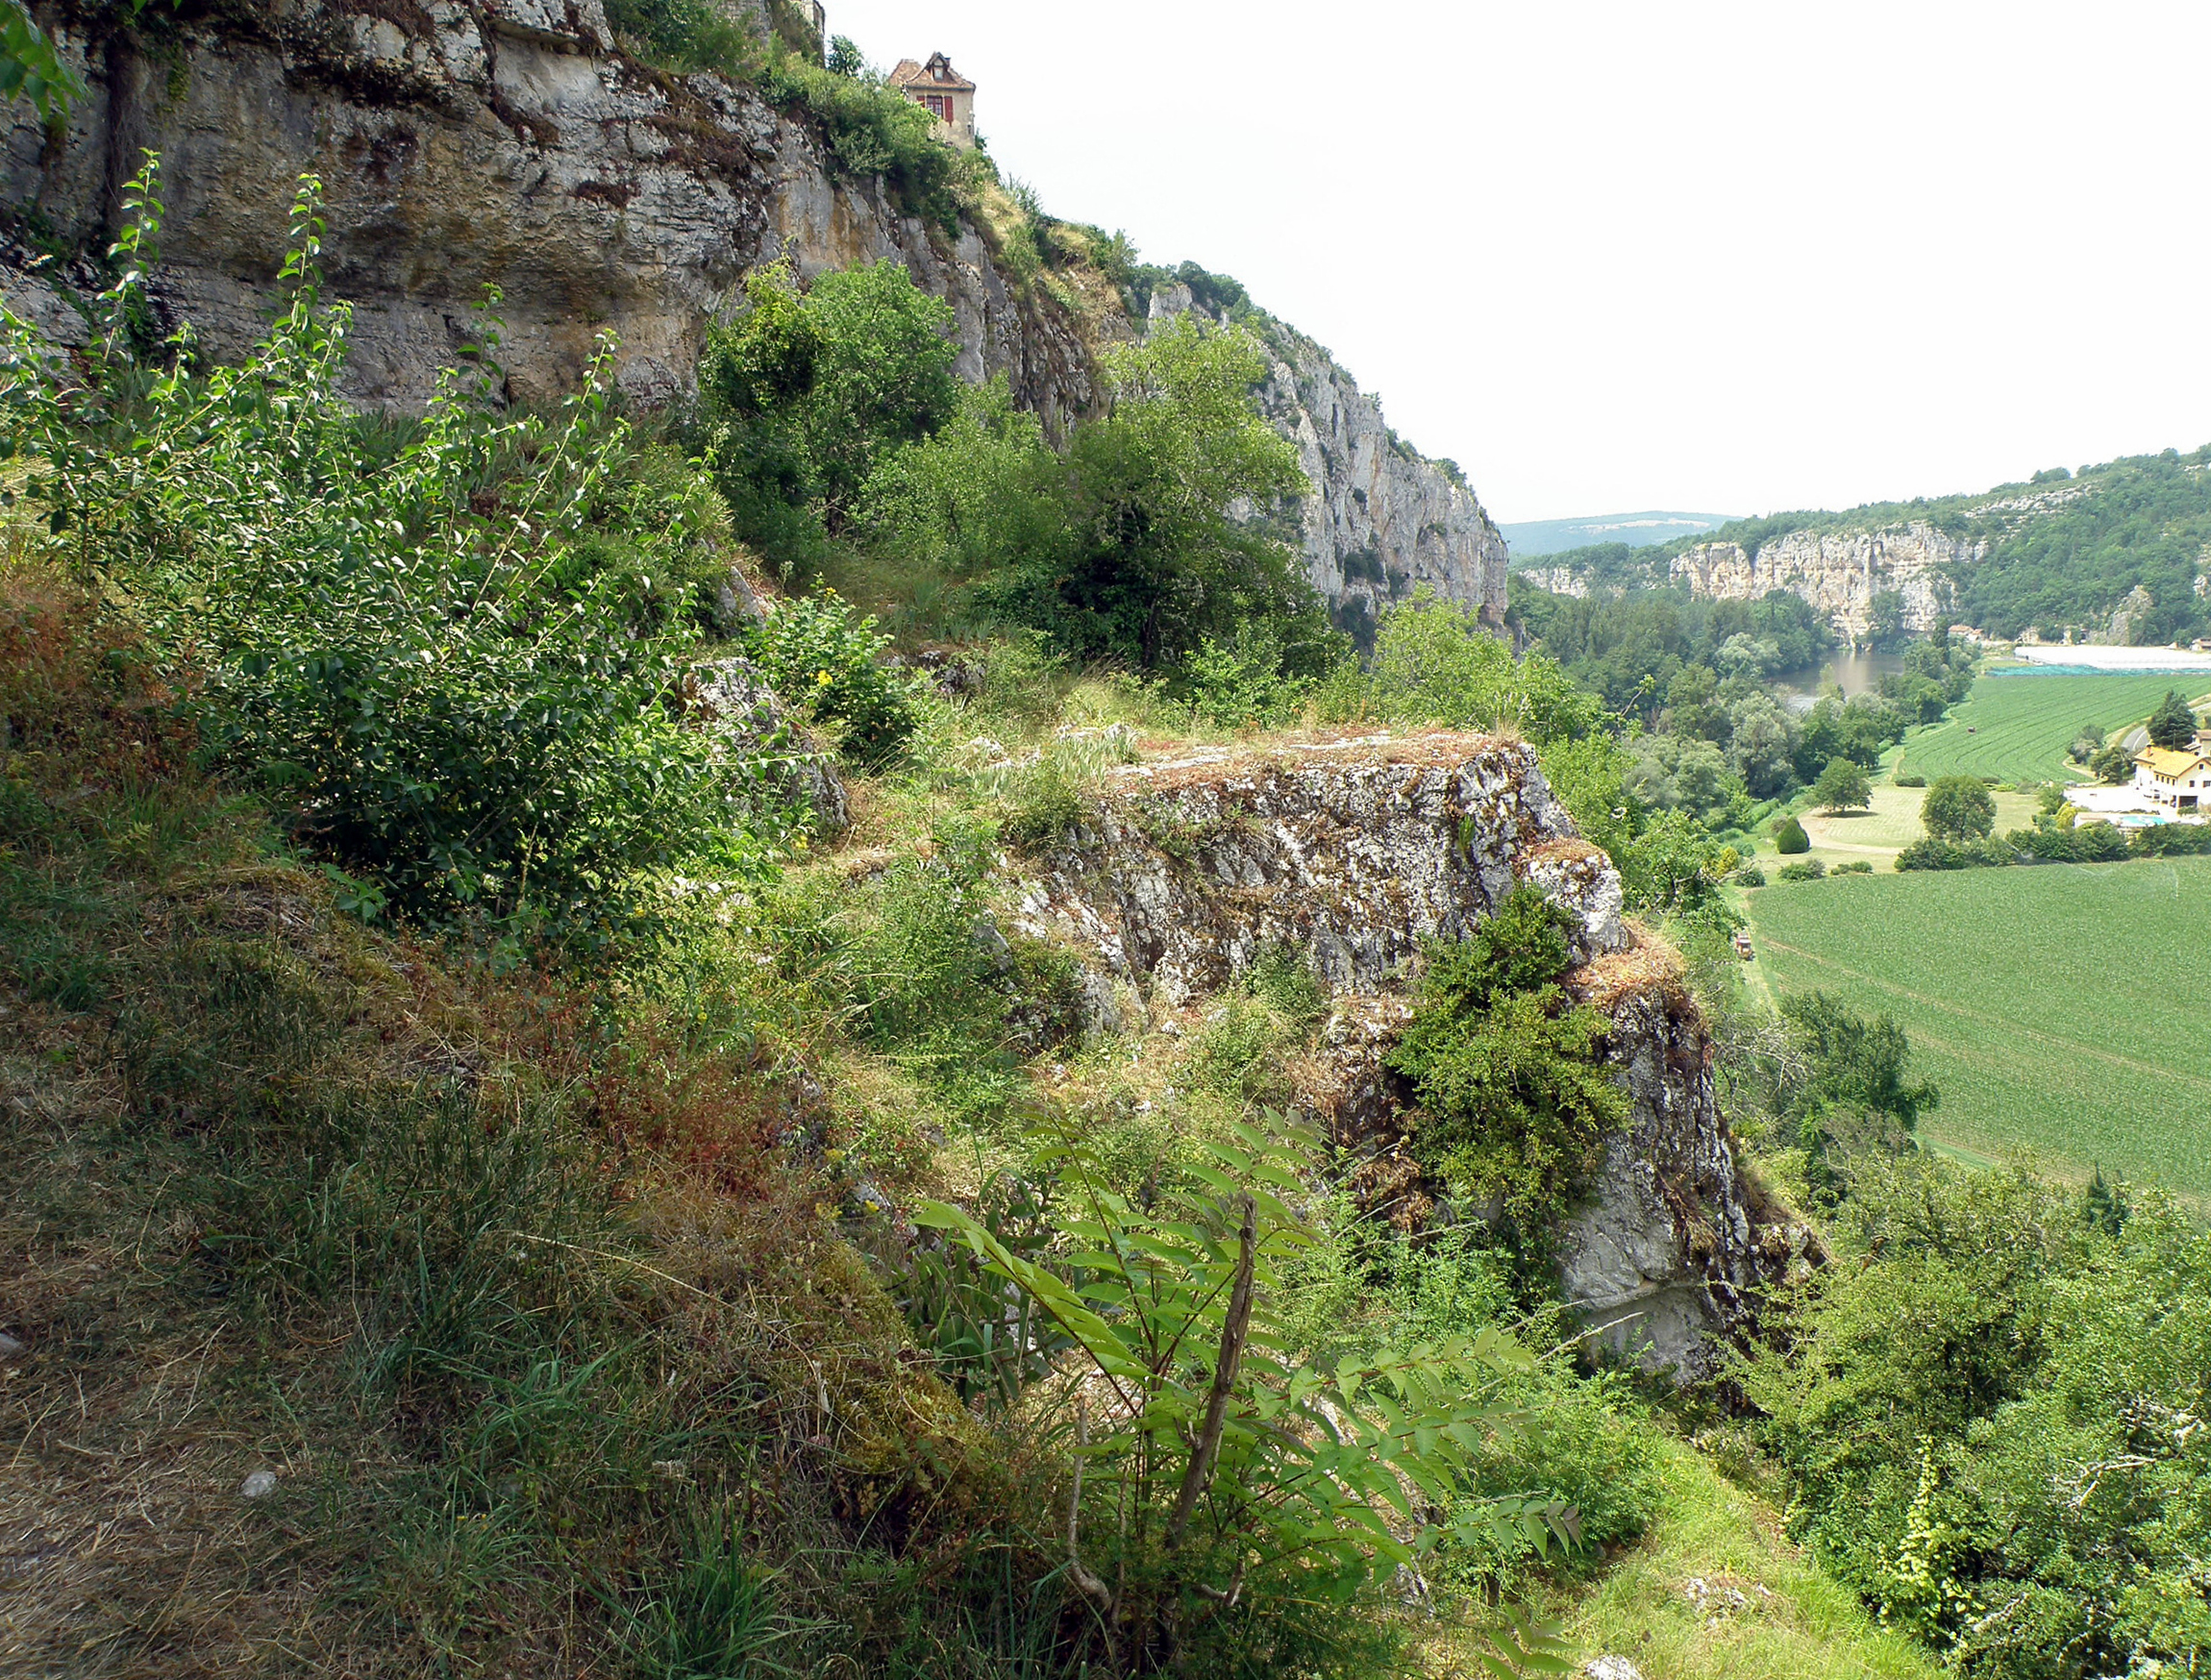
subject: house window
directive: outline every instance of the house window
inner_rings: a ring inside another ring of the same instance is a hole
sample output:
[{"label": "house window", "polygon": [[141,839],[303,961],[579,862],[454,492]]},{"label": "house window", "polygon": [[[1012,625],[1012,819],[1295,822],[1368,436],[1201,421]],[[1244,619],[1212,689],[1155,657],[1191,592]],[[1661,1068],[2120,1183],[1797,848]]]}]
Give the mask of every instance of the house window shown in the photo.
[{"label": "house window", "polygon": [[947,122],[951,121],[950,100],[943,96],[930,95],[926,97],[928,106],[932,115]]}]

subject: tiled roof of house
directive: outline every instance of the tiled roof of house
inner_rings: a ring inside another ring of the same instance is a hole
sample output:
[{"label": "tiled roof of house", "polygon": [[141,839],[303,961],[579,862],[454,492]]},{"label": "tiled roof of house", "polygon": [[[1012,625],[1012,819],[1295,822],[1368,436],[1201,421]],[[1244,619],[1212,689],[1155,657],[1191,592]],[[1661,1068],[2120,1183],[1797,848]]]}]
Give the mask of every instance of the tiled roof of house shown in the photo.
[{"label": "tiled roof of house", "polygon": [[2211,761],[2204,754],[2193,750],[2150,747],[2135,756],[2134,763],[2147,765],[2155,775],[2176,777],[2189,774],[2199,766]]},{"label": "tiled roof of house", "polygon": [[[936,54],[927,67],[909,59],[901,61],[887,78],[888,86],[899,91],[917,85],[935,90],[956,92],[975,92],[976,86],[960,77],[944,54]],[[934,68],[941,64],[941,72]]]}]

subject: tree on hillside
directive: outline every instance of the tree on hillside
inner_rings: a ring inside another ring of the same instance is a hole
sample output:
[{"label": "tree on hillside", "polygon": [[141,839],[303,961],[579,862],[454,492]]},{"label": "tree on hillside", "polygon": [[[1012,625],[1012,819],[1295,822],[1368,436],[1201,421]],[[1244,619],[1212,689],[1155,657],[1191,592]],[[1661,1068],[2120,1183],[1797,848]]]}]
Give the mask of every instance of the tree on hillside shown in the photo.
[{"label": "tree on hillside", "polygon": [[1814,792],[1816,803],[1829,812],[1849,808],[1868,808],[1871,803],[1871,782],[1865,769],[1851,758],[1837,756],[1829,760],[1818,779]]},{"label": "tree on hillside", "polygon": [[1929,788],[1923,808],[1923,824],[1930,837],[1954,841],[1984,838],[1992,832],[1996,813],[1994,800],[1985,784],[1975,777],[1951,776],[1938,778]]},{"label": "tree on hillside", "polygon": [[2169,691],[2148,721],[2148,734],[2152,745],[2167,749],[2184,748],[2191,744],[2196,732],[2195,717],[2184,696],[2176,691]]},{"label": "tree on hillside", "polygon": [[845,527],[864,483],[879,461],[938,431],[958,409],[962,388],[953,369],[957,356],[951,308],[915,286],[903,265],[888,260],[821,277],[803,292],[787,263],[779,262],[747,277],[745,316],[711,334],[700,370],[701,442],[741,537],[782,569],[804,569],[814,561],[826,533]]},{"label": "tree on hillside", "polygon": [[1775,831],[1776,851],[1784,855],[1807,852],[1810,848],[1810,839],[1797,816],[1792,815],[1785,818]]}]

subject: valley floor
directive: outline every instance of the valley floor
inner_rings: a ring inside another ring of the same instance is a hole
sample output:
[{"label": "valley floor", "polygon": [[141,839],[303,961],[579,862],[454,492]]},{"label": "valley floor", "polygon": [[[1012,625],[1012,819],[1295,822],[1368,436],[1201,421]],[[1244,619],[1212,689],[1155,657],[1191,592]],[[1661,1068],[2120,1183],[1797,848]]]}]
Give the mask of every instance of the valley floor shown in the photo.
[{"label": "valley floor", "polygon": [[2178,858],[2100,865],[2059,865],[1858,877],[1770,885],[1748,894],[1758,978],[1778,993],[1823,989],[1870,1013],[1889,1013],[1911,1033],[1915,1069],[1941,1088],[1941,1106],[1922,1122],[1923,1136],[1984,1159],[2028,1150],[2058,1174],[2085,1181],[2097,1166],[2197,1198],[2211,1197],[2211,1156],[2199,1118],[2211,1094],[2211,1056],[2201,1031],[2202,903],[2211,887],[2211,858]]}]

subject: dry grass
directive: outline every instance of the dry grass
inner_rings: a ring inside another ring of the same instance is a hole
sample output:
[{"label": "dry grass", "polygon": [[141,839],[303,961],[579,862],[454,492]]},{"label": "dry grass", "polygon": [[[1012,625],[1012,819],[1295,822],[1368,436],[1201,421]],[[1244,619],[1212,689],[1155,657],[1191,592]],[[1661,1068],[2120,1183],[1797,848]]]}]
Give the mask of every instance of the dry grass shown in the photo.
[{"label": "dry grass", "polygon": [[[436,949],[377,935],[337,913],[322,879],[270,850],[264,819],[192,778],[166,708],[117,660],[112,630],[53,578],[16,576],[0,605],[0,702],[12,723],[0,867],[0,1325],[22,1348],[0,1364],[0,1672],[98,1676],[606,1674],[632,1597],[676,1568],[702,1514],[740,1509],[750,1533],[803,1562],[788,1591],[821,1603],[859,1535],[956,1544],[1022,1501],[950,1393],[910,1362],[905,1324],[842,1232],[814,1135],[819,1089],[777,1073],[752,1048],[718,1049],[647,996],[620,1010],[551,973],[496,973]],[[249,1500],[242,1483],[272,1470],[275,1490]]]}]

